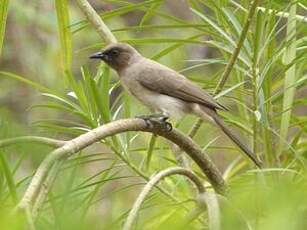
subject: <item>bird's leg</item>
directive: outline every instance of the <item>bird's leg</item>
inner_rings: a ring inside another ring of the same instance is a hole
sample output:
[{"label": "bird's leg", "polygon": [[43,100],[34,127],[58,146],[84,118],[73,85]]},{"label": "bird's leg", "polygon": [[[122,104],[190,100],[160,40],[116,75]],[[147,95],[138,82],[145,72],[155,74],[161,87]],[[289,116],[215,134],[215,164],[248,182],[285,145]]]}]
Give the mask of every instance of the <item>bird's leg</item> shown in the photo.
[{"label": "bird's leg", "polygon": [[143,119],[146,123],[148,127],[152,129],[152,128],[157,127],[158,127],[165,131],[169,131],[168,132],[172,130],[172,126],[171,123],[167,122],[168,117],[169,118],[168,114],[164,113],[156,113],[154,114],[137,116],[137,118]]}]

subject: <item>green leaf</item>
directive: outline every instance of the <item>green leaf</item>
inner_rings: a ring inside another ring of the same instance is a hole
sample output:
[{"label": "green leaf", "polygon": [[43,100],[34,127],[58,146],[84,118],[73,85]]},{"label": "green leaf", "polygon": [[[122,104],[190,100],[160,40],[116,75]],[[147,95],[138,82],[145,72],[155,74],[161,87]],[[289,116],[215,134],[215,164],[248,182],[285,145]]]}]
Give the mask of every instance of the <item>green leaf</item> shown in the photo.
[{"label": "green leaf", "polygon": [[214,96],[215,99],[217,99],[221,97],[226,95],[236,89],[246,83],[245,82],[244,80],[243,82],[241,82],[237,84],[236,84],[229,88],[220,92],[220,93]]},{"label": "green leaf", "polygon": [[236,44],[234,40],[225,32],[223,28],[222,28],[217,24],[214,22],[208,17],[204,14],[200,12],[195,9],[192,8],[191,10],[198,16],[202,19],[216,31],[223,37],[224,37],[226,41],[227,41],[234,47],[236,47]]},{"label": "green leaf", "polygon": [[149,25],[135,26],[116,28],[118,29],[113,29],[112,32],[117,32],[132,31],[136,31],[153,30],[153,29],[160,30],[176,29],[189,28],[195,29],[200,28],[205,28],[209,26],[202,24],[198,24],[192,23],[194,24],[165,24]]},{"label": "green leaf", "polygon": [[88,105],[87,100],[82,83],[75,80],[75,77],[69,72],[65,72],[66,74],[66,78],[67,78],[69,83],[73,90],[73,92],[75,95],[78,101],[80,106],[80,110],[81,110],[86,113],[88,112]]},{"label": "green leaf", "polygon": [[5,33],[6,23],[8,12],[8,10],[9,0],[1,0],[0,9],[0,56],[1,56],[3,44]]},{"label": "green leaf", "polygon": [[142,26],[153,17],[155,16],[154,12],[151,10],[154,10],[160,7],[162,3],[163,2],[157,1],[159,2],[154,2],[151,6],[149,11],[146,12],[142,18],[140,24],[138,25]]},{"label": "green leaf", "polygon": [[0,74],[6,77],[12,78],[24,83],[25,83],[30,86],[42,92],[45,92],[54,94],[58,95],[60,94],[55,91],[50,89],[42,85],[25,78],[19,75],[13,73],[2,71],[0,71]]},{"label": "green leaf", "polygon": [[[291,116],[292,110],[291,110],[294,99],[295,91],[295,87],[287,88],[294,84],[296,79],[296,64],[294,64],[286,71],[285,76],[284,87],[285,89],[283,101],[283,111],[287,111],[282,114],[281,120],[280,131],[280,136],[281,140],[286,140],[290,123]],[[287,41],[291,41],[286,49],[284,56],[284,61],[283,59],[285,65],[289,65],[296,57],[296,8],[297,4],[295,2],[290,8],[289,18],[287,24]],[[280,141],[279,146],[278,155],[283,151],[284,145],[283,141]]]},{"label": "green leaf", "polygon": [[62,66],[64,72],[68,71],[69,72],[71,71],[72,57],[72,33],[71,33],[69,25],[70,25],[69,15],[68,0],[55,0],[55,5],[57,17],[59,36],[61,46],[61,50]]},{"label": "green leaf", "polygon": [[105,123],[110,121],[112,116],[111,114],[110,107],[110,97],[109,93],[110,87],[110,78],[111,80],[110,68],[106,66],[105,65],[102,69],[103,72],[101,74],[100,80],[101,78],[100,85],[98,81],[98,86],[97,97],[99,97],[99,100],[97,101],[98,107],[101,113],[102,117],[102,118]]},{"label": "green leaf", "polygon": [[146,168],[148,171],[150,164],[151,160],[155,145],[157,141],[157,136],[154,134],[152,134],[151,137],[147,153],[146,164]]},{"label": "green leaf", "polygon": [[[179,42],[168,47],[159,52],[151,57],[151,59],[156,60],[157,60],[168,54],[173,51],[182,46],[186,43],[182,41],[183,42]],[[198,34],[188,38],[189,40],[198,38],[204,35],[203,33],[199,34]]]},{"label": "green leaf", "polygon": [[11,196],[15,204],[17,204],[18,199],[17,195],[17,192],[16,185],[14,181],[13,175],[8,162],[6,158],[5,154],[1,149],[0,152],[0,160],[4,173],[7,183]]}]

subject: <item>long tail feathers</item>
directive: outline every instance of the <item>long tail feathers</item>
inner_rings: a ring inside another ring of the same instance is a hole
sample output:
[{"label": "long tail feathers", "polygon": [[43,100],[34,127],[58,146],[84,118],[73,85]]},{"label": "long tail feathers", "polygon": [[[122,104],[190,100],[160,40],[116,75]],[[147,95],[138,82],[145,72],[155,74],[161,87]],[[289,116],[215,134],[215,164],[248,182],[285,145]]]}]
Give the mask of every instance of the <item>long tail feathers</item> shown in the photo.
[{"label": "long tail feathers", "polygon": [[234,134],[232,130],[230,130],[221,118],[217,115],[217,116],[212,117],[216,123],[231,140],[246,154],[260,169],[262,166],[262,164],[252,152],[238,137]]},{"label": "long tail feathers", "polygon": [[247,155],[257,166],[257,167],[262,168],[262,163],[253,153],[240,139],[239,137],[235,135],[233,131],[228,127],[220,116],[213,110],[203,107],[202,110],[204,112],[212,118],[215,122],[230,139]]}]

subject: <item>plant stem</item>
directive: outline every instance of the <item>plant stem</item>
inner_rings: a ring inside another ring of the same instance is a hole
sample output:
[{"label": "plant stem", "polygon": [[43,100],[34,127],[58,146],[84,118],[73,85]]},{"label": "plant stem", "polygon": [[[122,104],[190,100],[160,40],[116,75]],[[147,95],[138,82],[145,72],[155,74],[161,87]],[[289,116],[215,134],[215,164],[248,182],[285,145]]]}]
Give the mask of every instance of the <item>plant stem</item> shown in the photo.
[{"label": "plant stem", "polygon": [[[281,154],[285,146],[283,140],[286,140],[289,128],[292,110],[293,103],[295,94],[295,87],[290,87],[295,84],[296,74],[296,65],[294,64],[285,72],[284,90],[284,94],[282,111],[283,113],[281,118],[280,133],[280,137],[281,139],[279,143],[279,147],[277,152],[277,156]],[[296,56],[296,17],[295,19],[296,11],[296,2],[290,7],[290,11],[288,19],[287,28],[287,40],[289,44],[286,49],[284,56],[284,61],[283,59],[285,65],[290,65]]]},{"label": "plant stem", "polygon": [[17,204],[18,200],[17,192],[16,187],[16,183],[15,185],[13,174],[10,168],[5,155],[0,150],[0,161],[3,169],[4,175],[5,176],[9,191],[13,201],[14,205]]},{"label": "plant stem", "polygon": [[257,85],[257,77],[256,68],[254,65],[252,70],[253,80],[253,111],[254,111],[252,119],[253,135],[253,153],[257,155],[257,142],[258,126],[258,122],[257,117],[258,117],[256,113],[260,113],[258,109],[258,102]]},{"label": "plant stem", "polygon": [[[267,162],[269,166],[273,166],[274,164],[275,158],[275,154],[273,150],[273,142],[272,135],[268,127],[271,126],[272,103],[271,100],[270,100],[265,103],[263,115],[264,115],[264,125],[262,126],[265,151],[266,161],[264,162]],[[272,95],[272,78],[266,77],[264,81],[263,86],[264,99],[265,101],[271,97]],[[265,62],[270,60],[273,56],[275,47],[275,41],[273,38],[273,40],[269,42],[267,50],[264,54],[264,58]],[[271,14],[266,24],[266,29],[264,33],[265,34],[270,34],[273,29],[274,31],[275,21],[275,17]],[[267,76],[272,76],[273,74],[273,70],[271,67],[268,71],[268,72]],[[265,40],[264,38],[263,41]]]},{"label": "plant stem", "polygon": [[117,41],[117,40],[113,34],[93,8],[88,2],[87,0],[76,0],[80,9],[81,9],[84,14],[89,22],[90,22],[101,37],[103,39],[104,39],[107,44],[114,43],[118,42]]},{"label": "plant stem", "polygon": [[183,175],[187,177],[195,184],[199,194],[205,193],[205,189],[202,183],[198,177],[191,171],[183,168],[177,167],[174,168],[171,168],[164,170],[153,176],[143,189],[134,203],[134,204],[132,208],[129,213],[123,228],[123,230],[130,230],[134,221],[135,220],[140,209],[142,204],[143,203],[147,196],[156,184],[166,177],[177,174]]},{"label": "plant stem", "polygon": [[9,0],[3,0],[1,1],[0,10],[0,56],[1,56],[3,44],[5,32],[7,16],[8,14],[8,10]]},{"label": "plant stem", "polygon": [[219,82],[215,90],[214,95],[215,95],[221,92],[230,74],[237,59],[241,49],[243,45],[243,43],[245,39],[253,17],[257,7],[259,3],[259,0],[254,0],[248,13],[247,19],[245,23],[243,28],[236,46],[228,64],[225,69]]}]

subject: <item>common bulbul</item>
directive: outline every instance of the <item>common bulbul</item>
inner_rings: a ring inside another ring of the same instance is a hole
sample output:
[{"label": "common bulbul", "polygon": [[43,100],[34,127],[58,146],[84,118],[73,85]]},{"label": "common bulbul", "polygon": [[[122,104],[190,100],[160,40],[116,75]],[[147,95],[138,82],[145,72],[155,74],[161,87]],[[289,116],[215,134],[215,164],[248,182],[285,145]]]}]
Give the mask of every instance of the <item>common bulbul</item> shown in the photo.
[{"label": "common bulbul", "polygon": [[233,132],[224,122],[217,112],[219,110],[225,110],[226,108],[215,100],[213,97],[200,87],[174,70],[163,65],[157,62],[144,57],[131,45],[119,43],[109,45],[101,51],[89,56],[93,59],[100,59],[116,71],[123,86],[127,91],[156,114],[161,114],[173,117],[180,117],[186,114],[193,114],[205,120],[209,120],[217,124],[226,135],[243,150],[252,161],[259,167],[261,167],[261,163],[248,147]]}]

